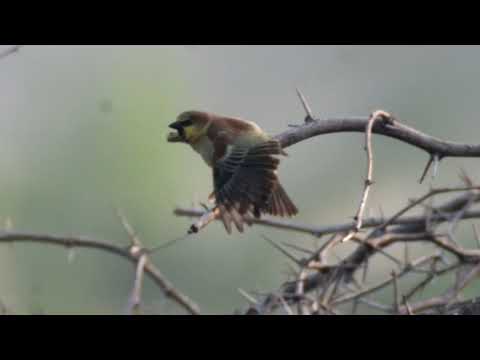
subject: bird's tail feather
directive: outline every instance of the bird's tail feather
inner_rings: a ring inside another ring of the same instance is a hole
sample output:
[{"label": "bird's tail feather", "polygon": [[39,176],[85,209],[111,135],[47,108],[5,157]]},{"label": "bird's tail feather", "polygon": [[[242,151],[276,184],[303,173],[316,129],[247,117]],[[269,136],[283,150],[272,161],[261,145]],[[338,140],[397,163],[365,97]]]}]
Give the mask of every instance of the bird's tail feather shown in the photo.
[{"label": "bird's tail feather", "polygon": [[266,212],[274,216],[287,217],[291,217],[297,214],[298,210],[281,185],[282,184],[278,184],[275,189],[271,196],[268,207],[267,206]]}]

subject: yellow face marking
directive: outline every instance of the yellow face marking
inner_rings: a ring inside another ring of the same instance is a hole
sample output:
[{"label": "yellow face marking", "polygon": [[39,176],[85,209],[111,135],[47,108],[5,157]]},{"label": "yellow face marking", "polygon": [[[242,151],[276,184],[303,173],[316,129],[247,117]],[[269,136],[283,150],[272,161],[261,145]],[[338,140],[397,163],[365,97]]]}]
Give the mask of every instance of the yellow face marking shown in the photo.
[{"label": "yellow face marking", "polygon": [[198,133],[197,128],[191,125],[189,125],[191,126],[183,127],[186,140],[189,141],[194,140]]}]

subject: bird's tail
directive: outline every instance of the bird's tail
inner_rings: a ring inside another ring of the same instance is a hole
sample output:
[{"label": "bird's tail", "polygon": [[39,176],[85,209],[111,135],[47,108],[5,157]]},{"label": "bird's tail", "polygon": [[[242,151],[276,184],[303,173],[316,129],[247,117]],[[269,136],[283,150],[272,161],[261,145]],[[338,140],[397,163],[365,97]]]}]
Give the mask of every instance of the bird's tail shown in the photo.
[{"label": "bird's tail", "polygon": [[274,216],[288,217],[292,217],[298,213],[298,210],[283,188],[279,182],[276,187],[271,196],[268,207],[267,206],[266,212]]}]

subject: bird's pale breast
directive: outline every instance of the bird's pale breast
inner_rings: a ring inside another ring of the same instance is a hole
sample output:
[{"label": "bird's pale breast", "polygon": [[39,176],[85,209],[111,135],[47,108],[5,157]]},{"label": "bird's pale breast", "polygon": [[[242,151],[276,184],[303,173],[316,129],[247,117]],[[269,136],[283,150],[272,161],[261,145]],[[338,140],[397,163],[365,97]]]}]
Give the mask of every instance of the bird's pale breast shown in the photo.
[{"label": "bird's pale breast", "polygon": [[214,148],[213,144],[207,136],[202,136],[199,140],[192,144],[191,145],[194,150],[199,153],[207,164],[208,166],[212,167],[213,162]]}]

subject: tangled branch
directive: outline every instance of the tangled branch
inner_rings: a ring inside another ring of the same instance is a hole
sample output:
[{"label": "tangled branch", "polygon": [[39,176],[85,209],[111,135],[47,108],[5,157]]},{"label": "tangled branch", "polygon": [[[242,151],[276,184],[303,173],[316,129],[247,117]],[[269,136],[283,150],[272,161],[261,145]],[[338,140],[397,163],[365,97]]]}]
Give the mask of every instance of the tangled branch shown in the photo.
[{"label": "tangled branch", "polygon": [[[360,303],[382,312],[404,314],[416,314],[440,306],[448,307],[452,301],[457,300],[459,293],[478,275],[480,264],[480,250],[463,248],[454,240],[454,229],[459,222],[469,219],[480,218],[480,210],[471,208],[480,201],[479,189],[467,176],[463,176],[465,187],[433,189],[417,200],[411,202],[387,219],[379,218],[362,219],[370,187],[373,183],[373,159],[371,139],[372,133],[391,137],[429,153],[430,159],[421,177],[422,182],[433,164],[435,175],[440,160],[449,157],[480,157],[480,145],[461,144],[442,140],[426,134],[405,125],[384,111],[376,111],[368,118],[354,118],[315,120],[303,94],[297,92],[307,114],[304,125],[293,125],[291,129],[276,136],[284,148],[319,135],[344,132],[365,132],[367,159],[367,173],[359,207],[352,223],[322,227],[299,224],[271,219],[246,219],[254,224],[285,230],[310,234],[317,238],[332,234],[318,249],[302,249],[294,244],[287,244],[283,247],[267,238],[271,244],[299,268],[294,281],[288,281],[277,291],[257,297],[242,290],[242,296],[248,296],[251,305],[247,313],[267,314],[280,309],[289,315],[295,307],[298,314],[340,313],[339,307],[352,302],[352,314]],[[473,266],[473,270],[459,281],[445,295],[415,303],[410,303],[412,298],[436,278],[450,272],[464,270]],[[369,262],[375,255],[381,255],[393,262],[396,267],[385,281],[370,286],[366,285]],[[201,229],[218,218],[211,212],[194,209],[177,208],[174,212],[176,216],[201,217]],[[438,250],[432,255],[409,260],[408,244],[420,242],[432,244]],[[332,250],[348,240],[355,243],[356,247],[349,255],[333,264],[327,262]],[[426,277],[409,291],[403,294],[398,279],[413,273],[424,273]],[[370,300],[368,296],[390,286],[392,287],[394,303],[389,306]],[[425,205],[426,200],[447,193],[462,193],[455,198],[437,207]],[[399,243],[405,244],[405,260],[399,260],[385,250]],[[420,206],[427,209],[424,215],[406,216],[409,211]],[[303,253],[307,252],[310,256],[298,258],[287,250],[285,246]],[[447,234],[436,231],[441,224],[449,224]],[[448,262],[446,254],[450,254],[457,260],[453,265]],[[364,273],[359,280],[358,273],[362,268]]]}]

